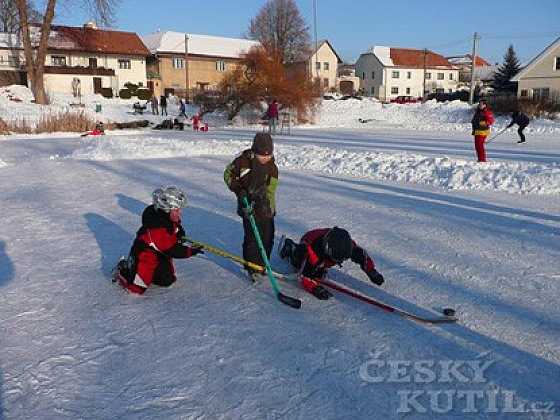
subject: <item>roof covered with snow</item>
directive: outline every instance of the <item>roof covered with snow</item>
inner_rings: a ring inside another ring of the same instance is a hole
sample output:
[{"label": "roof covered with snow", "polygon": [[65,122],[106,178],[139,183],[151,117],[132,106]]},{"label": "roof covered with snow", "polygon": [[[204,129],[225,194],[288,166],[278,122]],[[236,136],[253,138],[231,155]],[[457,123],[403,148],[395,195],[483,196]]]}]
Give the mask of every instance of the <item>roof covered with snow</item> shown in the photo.
[{"label": "roof covered with snow", "polygon": [[[465,55],[447,57],[448,61],[453,64],[458,65],[463,65],[467,64],[470,65],[472,61],[471,54],[463,54]],[[489,66],[491,65],[488,61],[477,55],[475,61],[475,66],[478,67]]]},{"label": "roof covered with snow", "polygon": [[385,46],[373,46],[367,53],[375,55],[385,67],[424,68],[424,61],[427,67],[434,68],[441,68],[443,67],[453,69],[454,67],[446,58],[441,55],[428,50],[427,51],[414,49],[387,47]]},{"label": "roof covered with snow", "polygon": [[251,40],[222,37],[194,34],[187,34],[178,32],[164,31],[143,36],[142,38],[151,53],[172,53],[185,54],[185,35],[187,35],[188,41],[187,45],[189,54],[230,58],[238,58],[249,51],[252,47],[259,46],[261,43]]}]

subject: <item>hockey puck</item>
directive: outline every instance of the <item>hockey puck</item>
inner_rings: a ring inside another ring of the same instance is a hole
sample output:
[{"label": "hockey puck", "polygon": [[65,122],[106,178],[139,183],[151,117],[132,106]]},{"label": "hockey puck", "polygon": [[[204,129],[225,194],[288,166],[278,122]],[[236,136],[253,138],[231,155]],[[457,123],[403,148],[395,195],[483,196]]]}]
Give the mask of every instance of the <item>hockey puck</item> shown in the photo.
[{"label": "hockey puck", "polygon": [[444,315],[450,317],[454,317],[456,313],[456,311],[452,308],[444,308],[442,312],[443,312]]}]

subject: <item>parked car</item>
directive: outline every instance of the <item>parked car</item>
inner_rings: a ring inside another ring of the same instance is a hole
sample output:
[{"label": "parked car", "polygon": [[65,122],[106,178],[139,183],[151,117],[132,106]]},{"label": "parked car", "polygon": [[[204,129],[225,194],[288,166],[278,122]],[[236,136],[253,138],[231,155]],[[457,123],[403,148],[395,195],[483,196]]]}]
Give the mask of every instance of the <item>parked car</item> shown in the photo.
[{"label": "parked car", "polygon": [[390,101],[391,103],[404,104],[415,103],[419,102],[419,99],[412,96],[398,96]]}]

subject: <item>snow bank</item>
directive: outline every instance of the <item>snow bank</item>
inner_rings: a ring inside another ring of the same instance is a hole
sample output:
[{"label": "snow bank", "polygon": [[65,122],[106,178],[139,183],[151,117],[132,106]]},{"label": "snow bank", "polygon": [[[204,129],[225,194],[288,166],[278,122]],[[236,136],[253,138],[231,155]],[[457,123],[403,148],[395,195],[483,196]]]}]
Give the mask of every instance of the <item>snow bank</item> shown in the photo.
[{"label": "snow bank", "polygon": [[[455,131],[470,132],[473,109],[469,104],[461,101],[439,102],[433,100],[422,103],[401,105],[397,104],[383,104],[375,99],[368,98],[362,100],[350,99],[342,101],[328,100],[323,101],[315,120],[315,124],[307,127],[328,128],[359,128],[364,129],[393,127],[417,130],[438,131]],[[541,119],[537,119],[532,121],[526,132],[560,134],[560,122]],[[507,117],[497,117],[494,132],[504,129],[511,120]],[[371,120],[366,123],[360,123],[360,120]],[[512,128],[512,132],[518,128]]]},{"label": "snow bank", "polygon": [[[490,162],[483,164],[456,158],[442,157],[430,157],[419,154],[352,151],[342,148],[333,148],[318,146],[294,146],[277,144],[275,154],[278,165],[283,168],[297,170],[404,183],[409,183],[429,185],[450,190],[488,190],[524,194],[560,194],[560,165],[550,165],[530,163],[502,162]],[[211,155],[233,156],[243,149],[250,147],[250,141],[231,140],[227,141],[220,141],[208,139],[197,141],[156,137],[107,137],[83,140],[81,146],[70,157],[75,159],[98,160],[162,158]]]}]

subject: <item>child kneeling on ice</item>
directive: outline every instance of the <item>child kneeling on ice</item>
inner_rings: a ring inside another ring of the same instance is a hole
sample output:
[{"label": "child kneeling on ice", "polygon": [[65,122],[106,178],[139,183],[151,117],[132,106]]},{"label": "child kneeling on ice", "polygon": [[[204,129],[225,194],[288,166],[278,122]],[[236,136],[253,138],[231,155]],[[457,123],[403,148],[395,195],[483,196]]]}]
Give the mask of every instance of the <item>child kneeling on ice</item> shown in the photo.
[{"label": "child kneeling on ice", "polygon": [[319,284],[321,279],[326,276],[328,269],[337,264],[341,266],[344,261],[349,259],[358,264],[372,282],[377,285],[383,284],[384,280],[383,276],[376,270],[374,261],[367,252],[353,241],[347,231],[336,226],[332,228],[324,228],[312,230],[303,235],[299,244],[286,237],[280,247],[280,258],[289,260],[290,264],[297,269],[302,287],[320,300],[326,300],[333,296],[330,292]]},{"label": "child kneeling on ice", "polygon": [[114,275],[114,280],[131,293],[143,294],[152,283],[159,286],[168,287],[176,281],[175,271],[173,262],[173,258],[188,258],[204,252],[200,248],[184,245],[181,238],[186,234],[181,225],[181,209],[186,207],[186,194],[175,186],[157,188],[152,195],[153,203],[144,210],[142,216],[142,226],[138,231],[127,260],[123,259],[117,265]]}]

